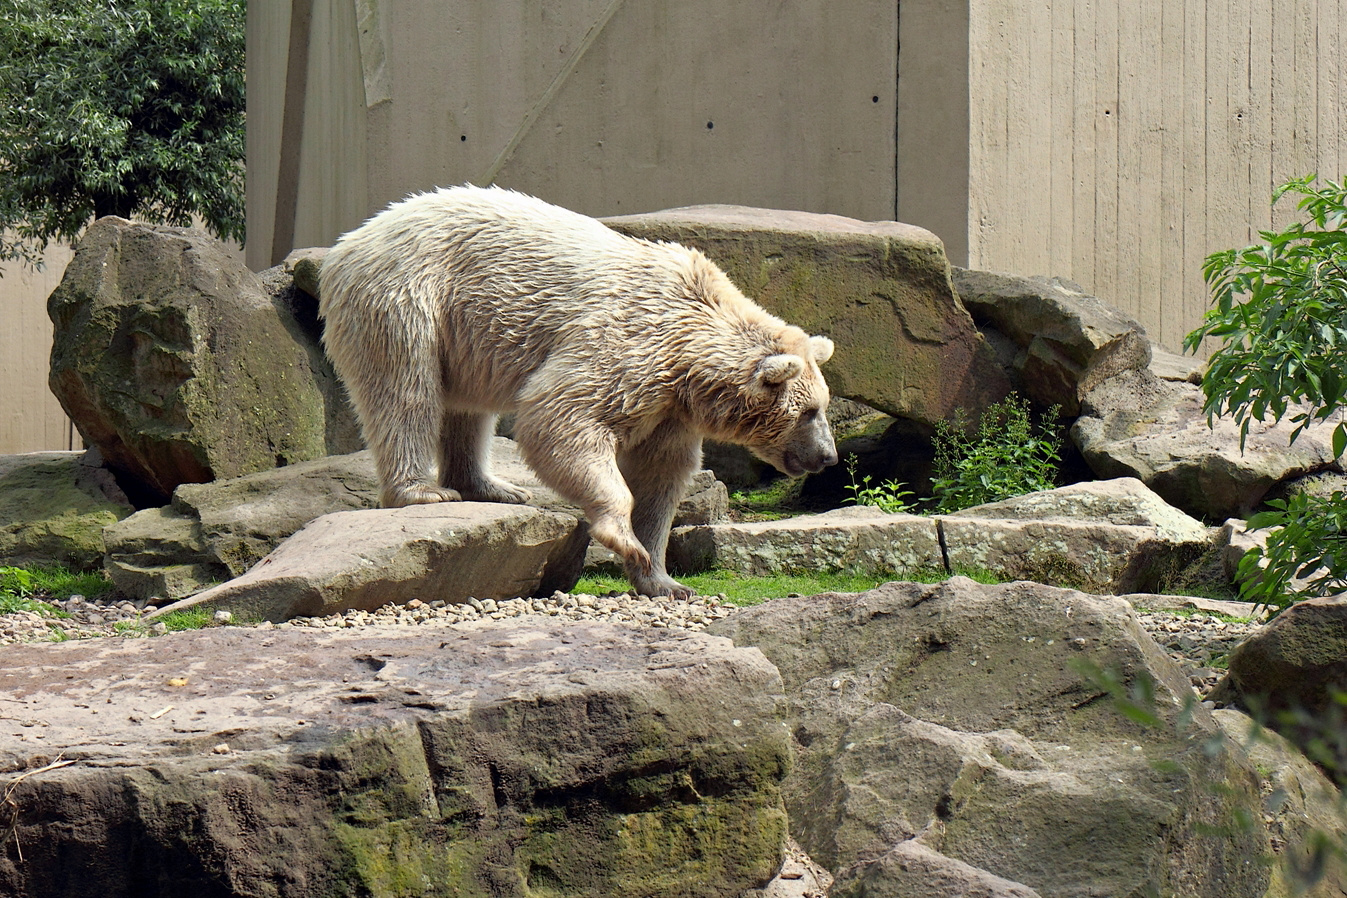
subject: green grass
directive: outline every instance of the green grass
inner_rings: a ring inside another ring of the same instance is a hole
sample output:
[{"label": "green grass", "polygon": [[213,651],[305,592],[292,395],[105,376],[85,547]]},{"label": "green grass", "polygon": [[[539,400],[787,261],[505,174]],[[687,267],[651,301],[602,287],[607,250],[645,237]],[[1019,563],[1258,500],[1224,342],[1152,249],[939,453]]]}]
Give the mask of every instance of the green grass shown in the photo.
[{"label": "green grass", "polygon": [[1170,615],[1187,618],[1195,617],[1199,615],[1228,623],[1249,623],[1254,621],[1253,616],[1236,616],[1214,611],[1206,611],[1196,607],[1166,608],[1158,609],[1138,606],[1136,610]]},{"label": "green grass", "polygon": [[[742,606],[754,605],[767,600],[794,595],[812,595],[831,592],[862,592],[889,581],[902,580],[929,583],[942,582],[951,576],[942,570],[920,569],[901,572],[801,571],[784,572],[770,576],[750,576],[728,571],[713,571],[680,577],[680,581],[702,595],[724,595],[730,603]],[[571,591],[596,595],[630,591],[629,583],[613,566],[607,566],[587,573]],[[987,571],[959,571],[963,575],[986,584],[1002,582]]]},{"label": "green grass", "polygon": [[804,480],[800,478],[780,478],[758,488],[734,491],[729,495],[730,513],[733,520],[744,522],[778,520],[799,515],[803,511],[799,506],[799,492]]},{"label": "green grass", "polygon": [[28,568],[22,567],[0,566],[0,614],[28,611],[55,617],[70,617],[67,613],[48,604],[48,600],[63,600],[77,594],[92,598],[112,589],[112,583],[100,573],[78,573],[59,566],[37,567]]},{"label": "green grass", "polygon": [[182,610],[170,612],[155,620],[163,623],[169,632],[175,632],[201,629],[213,624],[213,611],[205,608],[190,608]]},{"label": "green grass", "polygon": [[69,617],[69,614],[43,601],[4,593],[0,593],[0,614],[6,614],[24,611],[54,617]]}]

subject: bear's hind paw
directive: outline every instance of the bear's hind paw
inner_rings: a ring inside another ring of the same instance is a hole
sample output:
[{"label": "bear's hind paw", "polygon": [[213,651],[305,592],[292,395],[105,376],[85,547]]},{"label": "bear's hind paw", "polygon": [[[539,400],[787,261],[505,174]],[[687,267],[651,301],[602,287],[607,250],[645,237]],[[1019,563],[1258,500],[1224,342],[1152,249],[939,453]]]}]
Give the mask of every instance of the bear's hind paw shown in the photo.
[{"label": "bear's hind paw", "polygon": [[667,596],[676,601],[685,602],[691,599],[695,594],[694,590],[674,580],[667,575],[646,577],[628,575],[635,593],[649,597],[656,597]]}]

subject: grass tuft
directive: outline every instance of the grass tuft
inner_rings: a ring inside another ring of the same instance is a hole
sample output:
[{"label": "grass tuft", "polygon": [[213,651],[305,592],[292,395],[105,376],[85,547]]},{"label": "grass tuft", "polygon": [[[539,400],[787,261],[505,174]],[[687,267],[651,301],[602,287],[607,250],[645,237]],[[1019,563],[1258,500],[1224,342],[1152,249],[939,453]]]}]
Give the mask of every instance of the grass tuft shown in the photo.
[{"label": "grass tuft", "polygon": [[[949,579],[950,575],[942,570],[932,568],[904,571],[859,572],[853,571],[789,571],[767,576],[751,576],[729,571],[719,570],[679,577],[680,581],[701,595],[710,596],[723,595],[730,603],[745,607],[758,604],[767,600],[795,595],[812,595],[834,592],[863,592],[886,582],[900,580],[924,583],[936,583]],[[598,595],[628,592],[630,588],[628,581],[615,566],[607,565],[589,572],[577,584],[571,592]],[[989,571],[961,570],[956,573],[986,584],[1003,582]]]}]

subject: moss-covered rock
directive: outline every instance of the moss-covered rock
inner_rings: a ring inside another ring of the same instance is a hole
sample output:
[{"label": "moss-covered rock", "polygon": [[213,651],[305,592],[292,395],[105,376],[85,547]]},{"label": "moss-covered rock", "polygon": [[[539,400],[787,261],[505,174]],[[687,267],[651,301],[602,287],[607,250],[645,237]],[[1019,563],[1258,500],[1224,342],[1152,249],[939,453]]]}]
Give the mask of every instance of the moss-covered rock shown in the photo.
[{"label": "moss-covered rock", "polygon": [[824,370],[833,392],[896,416],[931,424],[951,417],[955,408],[964,408],[973,416],[1008,393],[1011,384],[953,290],[948,262],[939,238],[919,228],[894,222],[863,222],[838,216],[731,206],[699,206],[605,219],[609,227],[637,237],[674,241],[703,250],[745,292],[768,310],[809,331],[831,335],[838,349]]},{"label": "moss-covered rock", "polygon": [[45,452],[0,458],[0,565],[30,566],[60,564],[80,572],[100,568],[104,553],[104,529],[129,515],[133,510],[99,466],[80,452]]},{"label": "moss-covered rock", "polygon": [[787,822],[779,788],[789,766],[788,737],[776,715],[781,678],[759,652],[700,634],[665,634],[586,622],[533,622],[463,629],[346,633],[221,628],[151,640],[94,640],[60,646],[15,645],[0,656],[0,688],[41,703],[44,739],[38,744],[0,727],[0,768],[25,770],[60,752],[76,764],[17,779],[6,794],[10,837],[0,847],[0,894],[21,898],[97,894],[113,898],[273,896],[277,898],[487,896],[494,898],[732,898],[768,882],[781,862]]},{"label": "moss-covered rock", "polygon": [[132,500],[141,507],[166,503],[177,485],[234,476],[359,448],[349,442],[353,431],[333,428],[331,405],[344,403],[314,342],[290,306],[269,293],[263,282],[203,231],[139,224],[111,217],[93,223],[82,238],[60,285],[47,302],[55,330],[50,381],[53,391],[87,443],[98,447]]}]

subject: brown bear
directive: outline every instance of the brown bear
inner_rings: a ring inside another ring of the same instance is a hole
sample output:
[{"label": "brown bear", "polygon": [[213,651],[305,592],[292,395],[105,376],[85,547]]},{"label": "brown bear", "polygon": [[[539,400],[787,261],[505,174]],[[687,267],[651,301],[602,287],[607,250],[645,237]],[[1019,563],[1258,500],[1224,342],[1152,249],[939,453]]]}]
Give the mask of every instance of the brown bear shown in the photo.
[{"label": "brown bear", "polygon": [[817,366],[832,356],[833,342],[786,324],[743,296],[721,270],[695,249],[623,236],[592,219],[509,190],[461,187],[417,194],[388,208],[339,240],[322,262],[319,288],[325,347],[348,392],[375,458],[385,507],[455,500],[525,503],[529,493],[490,475],[488,454],[497,412],[515,412],[515,439],[540,480],[584,509],[594,538],[620,555],[634,590],[645,595],[692,595],[665,571],[664,558],[673,513],[700,461],[703,437],[741,444],[789,476],[818,471],[838,460],[826,413],[830,393]]}]

